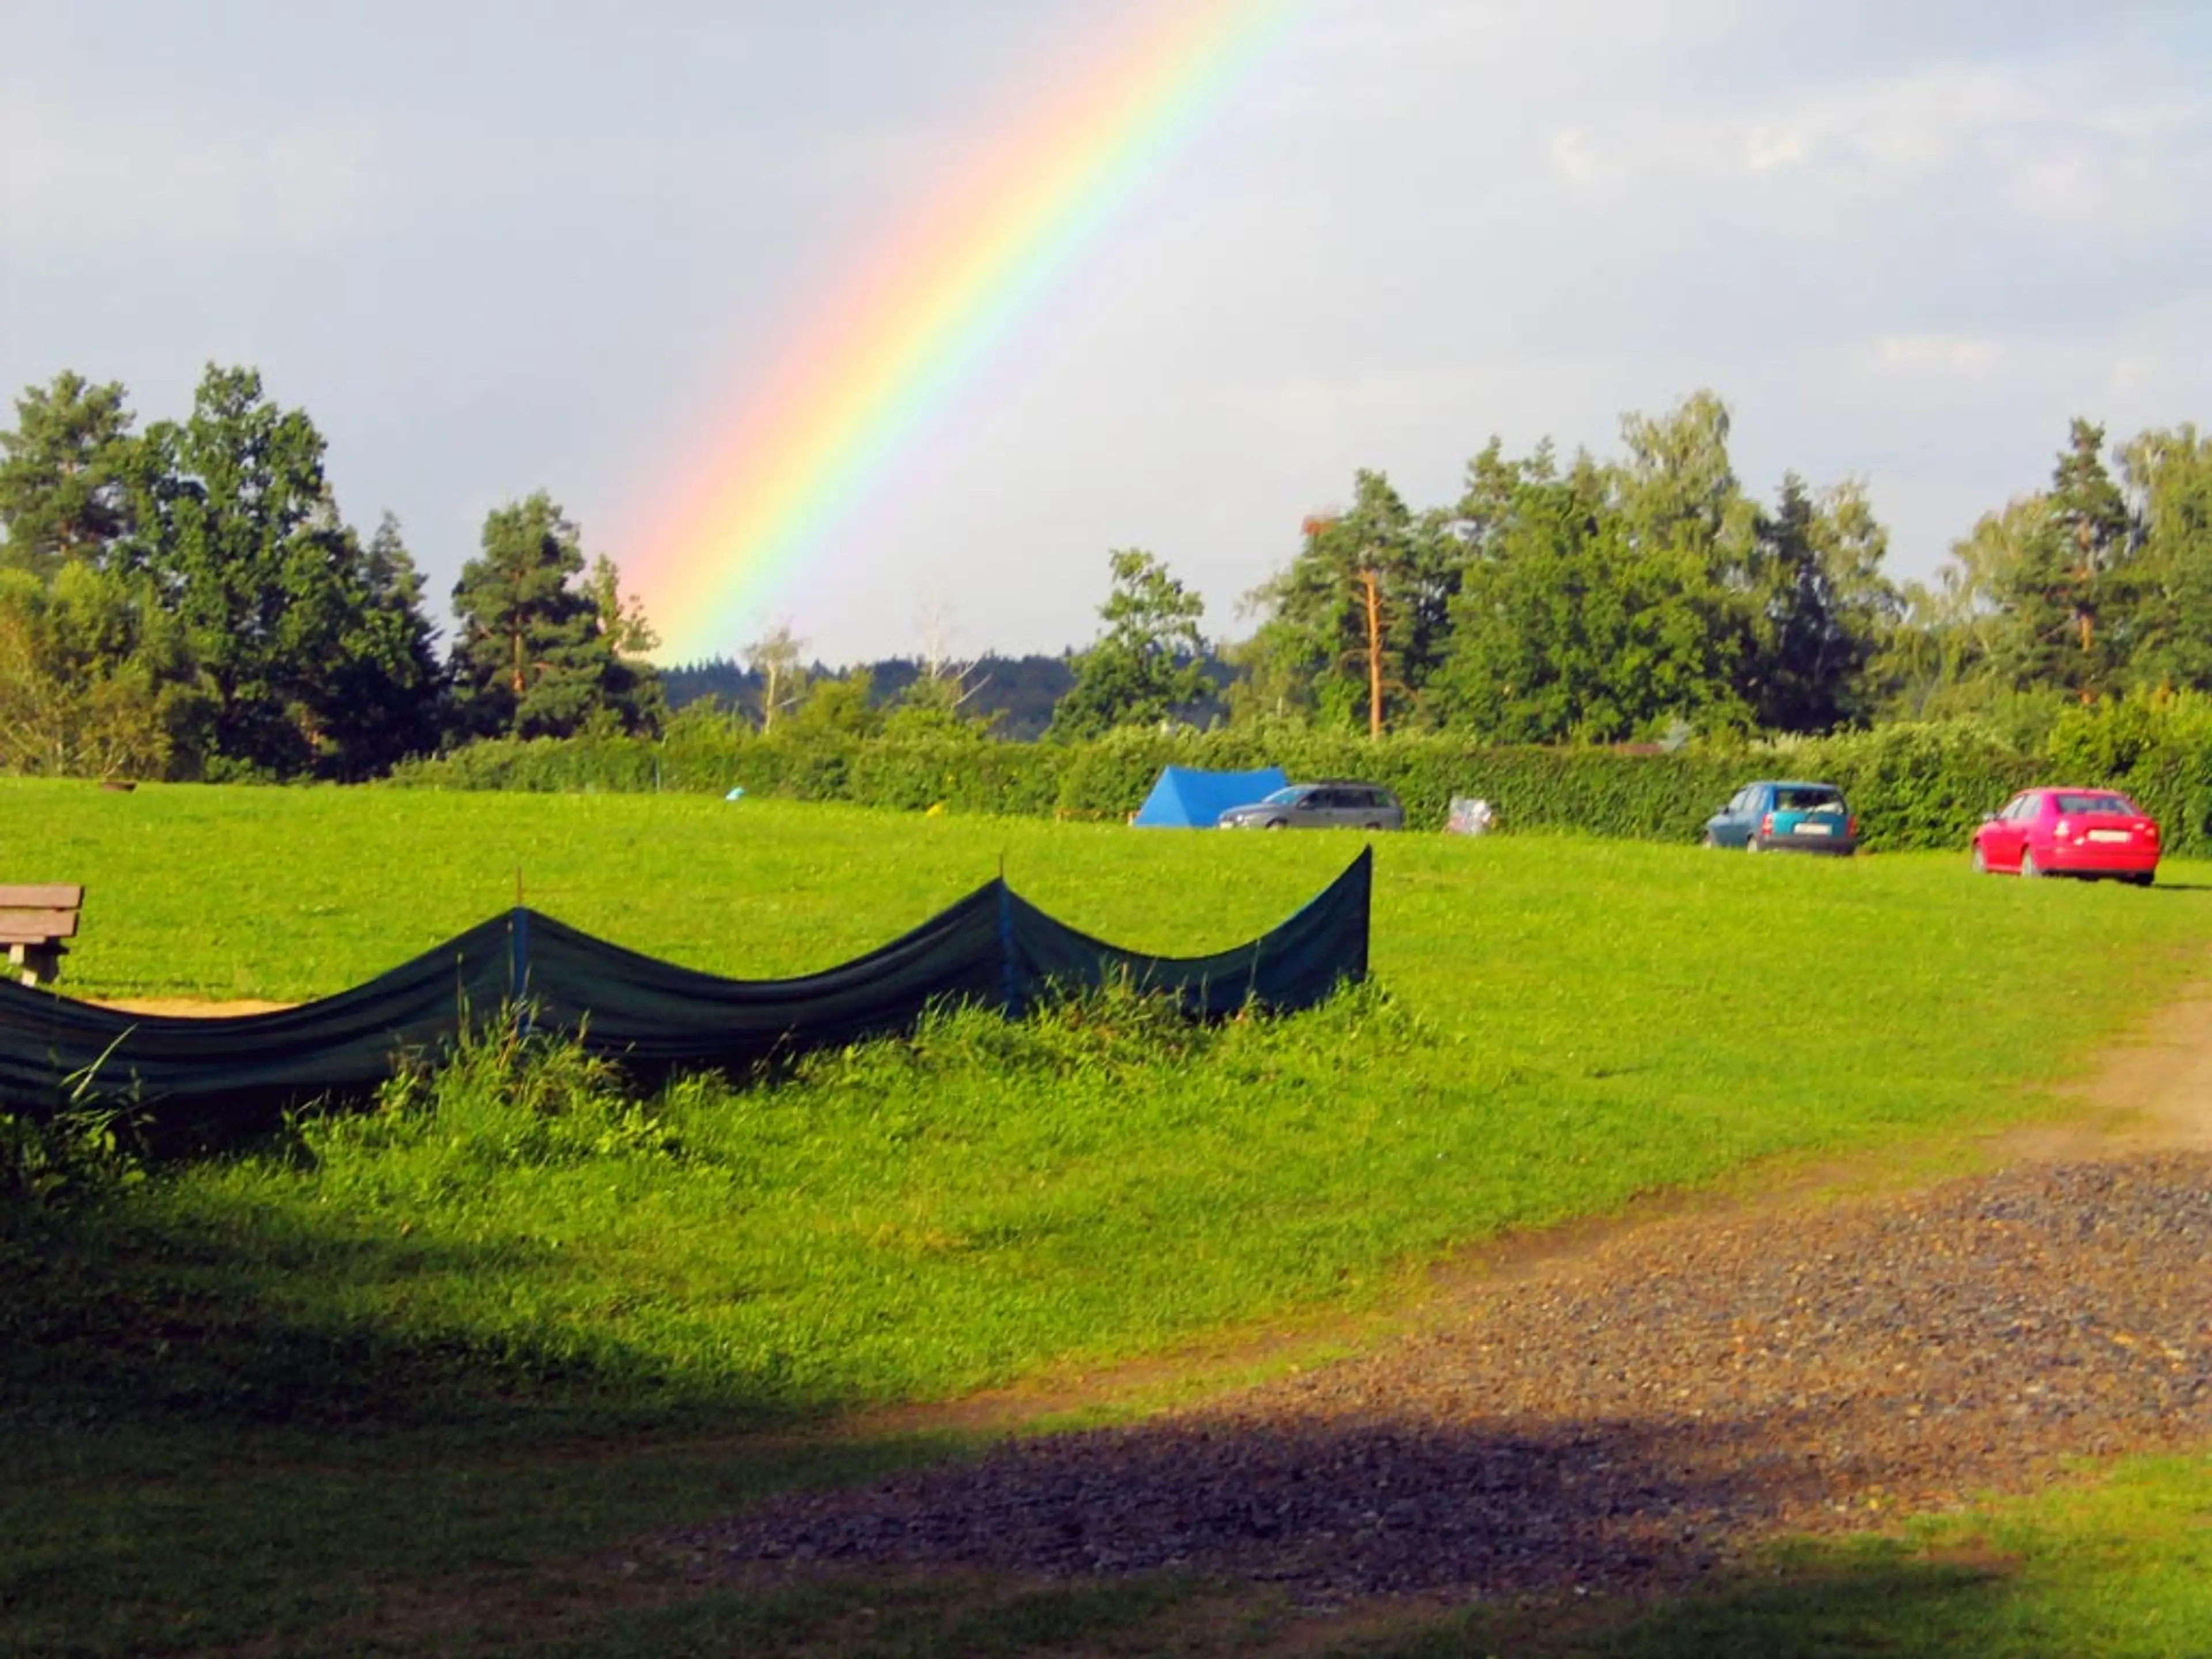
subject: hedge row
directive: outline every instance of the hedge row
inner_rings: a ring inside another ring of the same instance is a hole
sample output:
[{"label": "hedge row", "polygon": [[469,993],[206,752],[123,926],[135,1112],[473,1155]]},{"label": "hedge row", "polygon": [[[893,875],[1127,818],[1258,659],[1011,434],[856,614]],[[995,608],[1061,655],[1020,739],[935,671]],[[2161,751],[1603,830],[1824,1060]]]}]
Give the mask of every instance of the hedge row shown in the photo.
[{"label": "hedge row", "polygon": [[2212,698],[2192,695],[2154,695],[2069,710],[2045,741],[2044,756],[2056,781],[2114,784],[2124,787],[2165,827],[2167,850],[2190,856],[2212,855]]},{"label": "hedge row", "polygon": [[2174,696],[2101,704],[2068,714],[2037,753],[2023,753],[1974,722],[1904,725],[1804,743],[1646,755],[1587,749],[1491,748],[1439,734],[1392,735],[1378,741],[1297,729],[1123,732],[1084,744],[1008,743],[952,736],[864,739],[836,735],[763,736],[730,720],[681,719],[661,740],[612,738],[484,743],[402,769],[392,781],[404,787],[558,792],[728,792],[894,808],[1118,820],[1135,809],[1165,763],[1233,770],[1280,764],[1293,778],[1358,777],[1391,786],[1406,803],[1412,828],[1440,828],[1452,795],[1482,796],[1495,805],[1501,830],[1572,830],[1602,836],[1667,841],[1694,840],[1705,818],[1744,781],[1762,775],[1832,779],[1847,790],[1870,848],[1962,848],[1980,816],[2034,779],[2127,787],[2167,826],[2169,848],[2181,854],[2212,853],[2212,702]]}]

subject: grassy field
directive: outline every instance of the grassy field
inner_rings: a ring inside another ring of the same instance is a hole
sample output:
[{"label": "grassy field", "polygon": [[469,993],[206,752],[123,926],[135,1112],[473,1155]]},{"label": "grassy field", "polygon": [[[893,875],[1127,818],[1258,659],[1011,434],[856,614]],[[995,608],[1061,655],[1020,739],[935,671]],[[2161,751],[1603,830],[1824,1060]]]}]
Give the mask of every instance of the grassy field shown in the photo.
[{"label": "grassy field", "polygon": [[[1906,1146],[1936,1158],[2052,1104],[2051,1091],[2203,967],[2212,872],[2176,866],[2153,891],[1970,878],[1960,856],[1809,862],[1589,841],[1401,837],[1379,843],[1374,988],[1304,1018],[1190,1032],[1130,1004],[1091,1005],[1018,1028],[962,1016],[906,1042],[824,1057],[773,1091],[696,1080],[643,1099],[566,1055],[479,1053],[402,1110],[305,1122],[283,1145],[155,1174],[89,1211],[10,1218],[0,1239],[0,1649],[110,1653],[273,1644],[280,1650],[448,1651],[570,1639],[580,1652],[724,1650],[805,1640],[824,1652],[1023,1651],[1067,1630],[1084,1650],[1234,1650],[1279,1634],[1285,1616],[1195,1585],[1043,1597],[991,1586],[908,1586],[908,1611],[860,1636],[838,1595],[769,1603],[628,1593],[605,1577],[626,1538],[731,1508],[752,1493],[959,1449],[944,1440],[821,1431],[849,1412],[1053,1377],[1393,1305],[1458,1246],[1796,1161]],[[1358,844],[1344,836],[1222,836],[655,797],[561,797],[0,786],[0,879],[84,881],[91,890],[66,985],[82,995],[307,998],[351,984],[513,902],[519,871],[529,902],[627,945],[723,973],[763,977],[817,969],[878,944],[996,872],[1073,924],[1144,950],[1196,953],[1264,929],[1326,883]],[[1929,1568],[1917,1554],[1814,1560],[1680,1618],[1767,1618],[1814,1629],[1822,1590],[1905,1578],[1951,1607],[2036,1606],[2086,1620],[2075,1580]],[[2184,1465],[2118,1531],[2157,1580],[2212,1481]],[[2022,1562],[2090,1511],[2008,1510]],[[1635,1620],[1635,1645],[1558,1650],[1673,1653],[1703,1626]],[[1494,1632],[1450,1625],[1402,1636],[1409,1651],[1479,1651]]]}]

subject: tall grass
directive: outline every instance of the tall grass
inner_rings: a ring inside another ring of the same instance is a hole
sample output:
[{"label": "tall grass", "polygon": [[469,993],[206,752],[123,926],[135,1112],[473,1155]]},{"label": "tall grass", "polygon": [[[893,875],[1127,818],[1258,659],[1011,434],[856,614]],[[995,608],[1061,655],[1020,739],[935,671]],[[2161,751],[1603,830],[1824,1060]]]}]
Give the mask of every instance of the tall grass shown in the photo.
[{"label": "tall grass", "polygon": [[[914,1036],[808,1057],[772,1080],[684,1077],[642,1095],[574,1044],[491,1026],[438,1069],[402,1076],[370,1111],[303,1115],[285,1146],[167,1181],[156,1206],[190,1232],[252,1214],[273,1242],[259,1297],[311,1324],[356,1326],[481,1352],[559,1354],[559,1365],[633,1383],[637,1410],[782,1413],[947,1394],[1008,1378],[1055,1355],[1121,1352],[1268,1309],[1371,1291],[1401,1251],[1434,1246],[1449,1223],[1400,1203],[1370,1214],[1359,1192],[1396,1164],[1468,1156],[1457,1134],[1376,1126],[1363,1095],[1377,1077],[1418,1067],[1437,1039],[1378,988],[1349,990],[1310,1016],[1194,1025],[1162,1002],[1123,990],[1061,1003],[1016,1023],[968,1009],[934,1016]],[[304,1277],[282,1258],[314,1237],[405,1238],[403,1257],[332,1249]],[[1379,1166],[1347,1185],[1344,1156],[1362,1141],[1374,1144]]]}]

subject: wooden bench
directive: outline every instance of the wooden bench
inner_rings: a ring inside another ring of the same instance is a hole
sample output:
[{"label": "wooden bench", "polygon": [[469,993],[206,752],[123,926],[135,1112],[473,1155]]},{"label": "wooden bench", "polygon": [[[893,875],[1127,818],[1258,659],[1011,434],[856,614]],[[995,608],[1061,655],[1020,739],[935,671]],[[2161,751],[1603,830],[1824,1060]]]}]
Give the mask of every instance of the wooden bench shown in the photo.
[{"label": "wooden bench", "polygon": [[27,986],[36,987],[56,977],[65,947],[61,941],[75,937],[84,890],[82,885],[0,885],[0,945],[6,946],[9,962]]}]

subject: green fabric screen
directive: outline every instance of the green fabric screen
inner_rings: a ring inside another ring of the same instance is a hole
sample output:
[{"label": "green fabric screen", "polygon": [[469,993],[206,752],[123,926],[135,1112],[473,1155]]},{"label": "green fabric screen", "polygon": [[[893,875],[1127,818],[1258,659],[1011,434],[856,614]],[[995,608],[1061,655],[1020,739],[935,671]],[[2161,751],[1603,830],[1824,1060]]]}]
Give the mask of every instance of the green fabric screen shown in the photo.
[{"label": "green fabric screen", "polygon": [[578,1035],[588,1048],[646,1073],[693,1067],[738,1068],[789,1054],[908,1029],[930,1006],[970,1001],[1017,1015],[1042,997],[1121,981],[1176,999],[1193,1017],[1222,1017],[1248,1006],[1285,1012],[1310,1006],[1367,972],[1372,853],[1366,849],[1331,885],[1279,927],[1237,948],[1200,958],[1164,957],[1124,951],[1065,926],[995,880],[882,948],[829,970],[789,980],[752,981],[715,977],[623,949],[525,908],[485,922],[356,988],[285,1011],[217,1020],[129,1014],[0,981],[0,1109],[40,1115],[75,1101],[128,1102],[204,1121],[257,1115],[276,1104],[369,1091],[409,1057],[435,1058],[468,1026],[514,1009],[537,1030]]}]

